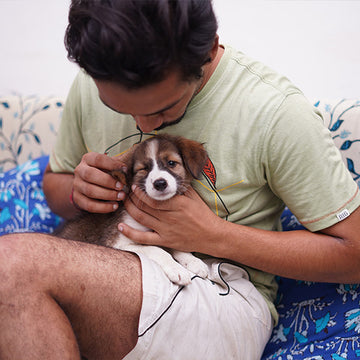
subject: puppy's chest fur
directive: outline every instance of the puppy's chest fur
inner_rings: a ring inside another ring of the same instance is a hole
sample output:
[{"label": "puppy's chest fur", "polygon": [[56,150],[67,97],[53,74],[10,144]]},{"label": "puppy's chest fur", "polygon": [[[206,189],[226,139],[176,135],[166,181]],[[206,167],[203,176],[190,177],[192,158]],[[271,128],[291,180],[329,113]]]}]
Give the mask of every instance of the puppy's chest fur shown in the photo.
[{"label": "puppy's chest fur", "polygon": [[[128,170],[126,177],[127,187],[134,183],[150,197],[159,201],[167,200],[178,194],[183,194],[193,178],[199,178],[208,156],[203,147],[199,143],[183,138],[163,135],[149,139],[138,145],[129,153],[126,159]],[[112,213],[100,214],[83,212],[77,217],[64,223],[60,228],[55,231],[54,235],[67,239],[75,240],[143,254],[158,263],[171,281],[181,285],[186,285],[191,281],[192,273],[202,277],[207,277],[207,268],[203,262],[191,254],[172,250],[167,251],[156,246],[148,246],[137,244],[120,233],[117,226],[121,222],[141,231],[149,231],[149,229],[135,221],[126,211],[120,202],[118,210]],[[115,171],[112,175],[124,181],[124,174]]]}]

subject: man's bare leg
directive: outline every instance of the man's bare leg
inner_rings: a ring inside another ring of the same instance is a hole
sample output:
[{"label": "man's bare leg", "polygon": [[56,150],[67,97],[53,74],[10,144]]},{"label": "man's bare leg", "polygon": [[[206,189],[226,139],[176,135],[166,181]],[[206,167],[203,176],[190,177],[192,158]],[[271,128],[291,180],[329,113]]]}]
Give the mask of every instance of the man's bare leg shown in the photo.
[{"label": "man's bare leg", "polygon": [[35,234],[14,234],[0,238],[0,359],[80,359],[80,353],[90,359],[121,359],[136,345],[139,316],[142,302],[141,271],[140,261],[136,255],[102,247],[64,240],[45,235]]}]

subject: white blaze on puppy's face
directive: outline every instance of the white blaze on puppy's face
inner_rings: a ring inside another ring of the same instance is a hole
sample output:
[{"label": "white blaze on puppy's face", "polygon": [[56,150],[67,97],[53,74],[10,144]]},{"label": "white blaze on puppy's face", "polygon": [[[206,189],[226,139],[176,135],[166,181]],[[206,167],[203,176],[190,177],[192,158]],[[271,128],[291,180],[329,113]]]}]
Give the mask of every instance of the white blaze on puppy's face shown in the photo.
[{"label": "white blaze on puppy's face", "polygon": [[145,184],[145,190],[148,195],[152,198],[156,200],[166,200],[174,196],[177,192],[177,182],[174,176],[167,171],[159,167],[160,163],[160,157],[158,145],[158,141],[151,141],[148,146],[148,156],[150,157],[152,164],[152,168],[147,177]]}]

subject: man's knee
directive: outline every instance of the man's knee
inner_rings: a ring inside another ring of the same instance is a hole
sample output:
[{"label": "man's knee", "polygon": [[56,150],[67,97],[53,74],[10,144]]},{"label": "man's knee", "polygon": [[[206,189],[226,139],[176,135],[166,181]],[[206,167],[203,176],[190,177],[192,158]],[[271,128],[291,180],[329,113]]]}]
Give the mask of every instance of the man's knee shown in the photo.
[{"label": "man's knee", "polygon": [[28,263],[28,257],[24,253],[24,246],[25,238],[24,234],[11,234],[7,235],[0,236],[0,277],[1,279],[0,284],[0,288],[7,287],[12,284],[18,283],[17,278],[20,277]]},{"label": "man's knee", "polygon": [[17,234],[11,234],[7,235],[0,236],[0,267],[1,271],[5,271],[10,270],[10,267],[21,261],[20,254],[18,250],[21,242],[21,235]]},{"label": "man's knee", "polygon": [[42,261],[43,256],[37,239],[46,235],[31,233],[23,234],[19,233],[17,234],[11,234],[0,236],[0,284],[1,294],[5,289],[12,290],[27,287],[35,286],[37,282],[35,281],[38,277],[39,265]]}]

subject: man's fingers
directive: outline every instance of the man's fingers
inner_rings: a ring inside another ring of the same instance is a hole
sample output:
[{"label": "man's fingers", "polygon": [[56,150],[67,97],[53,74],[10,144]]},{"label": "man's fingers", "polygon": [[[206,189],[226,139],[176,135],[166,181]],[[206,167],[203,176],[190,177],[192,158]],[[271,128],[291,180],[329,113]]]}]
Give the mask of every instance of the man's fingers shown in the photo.
[{"label": "man's fingers", "polygon": [[90,212],[104,213],[114,211],[118,206],[117,202],[125,199],[124,184],[119,177],[112,176],[111,172],[115,170],[126,171],[124,163],[116,159],[111,158],[104,154],[93,153],[89,153],[84,155],[79,165],[75,168],[72,195],[72,200],[77,207]]},{"label": "man's fingers", "polygon": [[137,243],[147,245],[147,244],[156,245],[159,243],[159,237],[157,233],[150,231],[143,231],[137,230],[121,222],[118,226],[119,231],[124,235],[133,241]]},{"label": "man's fingers", "polygon": [[91,167],[96,167],[94,168],[102,169],[107,171],[118,170],[127,165],[120,159],[116,157],[111,157],[105,154],[91,152],[86,154],[85,154],[82,159],[85,163]]},{"label": "man's fingers", "polygon": [[134,185],[131,187],[132,193],[130,193],[130,196],[132,200],[138,207],[144,209],[142,210],[146,211],[144,206],[147,206],[152,209],[161,210],[171,211],[177,208],[176,202],[174,202],[174,197],[168,200],[161,201],[157,200],[155,200],[150,197],[142,190],[138,187]]},{"label": "man's fingers", "polygon": [[126,200],[124,203],[125,208],[130,215],[138,222],[143,225],[151,229],[156,229],[159,222],[159,218],[161,218],[161,213],[160,215],[161,210],[152,208],[132,193],[126,198]]},{"label": "man's fingers", "polygon": [[118,193],[118,200],[113,201],[109,200],[109,201],[96,200],[96,198],[90,198],[82,193],[83,192],[74,191],[72,195],[72,201],[75,206],[81,209],[89,212],[98,213],[106,213],[114,211],[118,208],[118,201],[125,199],[125,193],[121,192]]},{"label": "man's fingers", "polygon": [[88,183],[101,185],[103,187],[111,189],[121,190],[123,185],[119,179],[112,176],[109,172],[116,170],[126,171],[126,168],[123,162],[115,160],[103,154],[90,153],[85,155],[79,165],[75,169],[75,177],[81,178],[84,181]]}]

